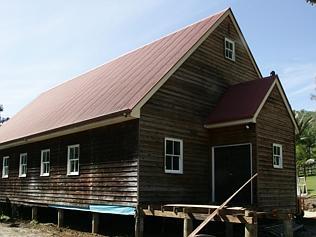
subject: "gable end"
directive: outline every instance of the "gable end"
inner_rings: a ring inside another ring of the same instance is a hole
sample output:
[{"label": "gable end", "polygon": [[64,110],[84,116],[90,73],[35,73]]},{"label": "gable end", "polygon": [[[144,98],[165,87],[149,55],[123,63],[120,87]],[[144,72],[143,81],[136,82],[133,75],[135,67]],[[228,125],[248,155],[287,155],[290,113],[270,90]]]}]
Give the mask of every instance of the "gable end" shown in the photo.
[{"label": "gable end", "polygon": [[262,78],[262,75],[257,64],[256,64],[255,60],[243,35],[233,14],[230,8],[225,11],[225,12],[210,28],[193,46],[171,69],[154,87],[150,89],[147,93],[134,107],[131,112],[131,116],[136,118],[140,118],[140,111],[143,105],[151,98],[180,67],[198,48],[213,32],[228,16],[230,18],[241,40],[242,44],[246,50],[253,65],[257,73],[259,78]]}]

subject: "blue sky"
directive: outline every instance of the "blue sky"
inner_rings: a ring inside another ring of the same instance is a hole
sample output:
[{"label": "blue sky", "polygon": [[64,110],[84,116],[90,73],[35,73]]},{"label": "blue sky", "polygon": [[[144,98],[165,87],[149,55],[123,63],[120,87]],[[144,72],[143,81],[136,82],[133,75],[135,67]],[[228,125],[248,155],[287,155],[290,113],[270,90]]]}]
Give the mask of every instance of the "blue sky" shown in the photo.
[{"label": "blue sky", "polygon": [[270,71],[275,70],[279,75],[293,109],[316,110],[316,101],[311,101],[310,96],[316,86],[316,31],[315,27],[316,17],[316,6],[311,6],[303,0],[288,1],[274,0],[231,1],[217,0],[97,0],[30,0],[26,1],[0,0],[0,104],[4,105],[5,109],[3,116],[12,116],[43,91],[74,77],[109,60],[152,41],[178,29],[210,15],[227,7],[231,7],[263,75],[269,75]]}]

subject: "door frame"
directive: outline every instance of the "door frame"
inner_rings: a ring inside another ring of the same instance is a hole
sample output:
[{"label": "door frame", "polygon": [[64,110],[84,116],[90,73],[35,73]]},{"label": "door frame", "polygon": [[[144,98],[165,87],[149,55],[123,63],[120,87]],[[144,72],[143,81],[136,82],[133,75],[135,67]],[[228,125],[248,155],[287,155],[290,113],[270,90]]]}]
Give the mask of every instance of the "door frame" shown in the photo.
[{"label": "door frame", "polygon": [[[249,179],[253,174],[252,153],[252,143],[248,142],[250,143],[242,143],[234,144],[220,145],[212,146],[212,202],[215,202],[215,164],[215,148],[231,147],[238,146],[249,145],[250,149],[250,175]],[[251,194],[251,204],[253,204],[253,184],[252,180],[250,184],[251,186],[250,190]]]}]

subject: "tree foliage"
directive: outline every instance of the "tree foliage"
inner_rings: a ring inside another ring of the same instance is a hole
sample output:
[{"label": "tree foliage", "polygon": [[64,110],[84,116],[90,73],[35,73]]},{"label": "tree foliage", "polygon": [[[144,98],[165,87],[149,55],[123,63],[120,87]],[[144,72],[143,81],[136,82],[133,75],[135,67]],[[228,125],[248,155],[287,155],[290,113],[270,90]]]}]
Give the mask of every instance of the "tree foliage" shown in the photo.
[{"label": "tree foliage", "polygon": [[300,111],[295,111],[295,116],[298,126],[299,131],[296,135],[296,149],[297,167],[298,169],[303,168],[304,170],[304,175],[306,175],[306,161],[312,159],[316,159],[316,112],[302,110]]},{"label": "tree foliage", "polygon": [[[312,94],[311,97],[312,100],[316,100],[316,94]],[[315,85],[316,83],[316,77],[315,79]],[[316,86],[315,89],[316,91]],[[315,1],[316,1],[316,0],[315,0]]]},{"label": "tree foliage", "polygon": [[10,119],[6,117],[2,117],[1,115],[1,112],[3,112],[3,105],[0,104],[0,127],[1,125],[2,124],[8,120]]},{"label": "tree foliage", "polygon": [[312,5],[316,4],[316,0],[306,0],[306,2],[311,4]]}]

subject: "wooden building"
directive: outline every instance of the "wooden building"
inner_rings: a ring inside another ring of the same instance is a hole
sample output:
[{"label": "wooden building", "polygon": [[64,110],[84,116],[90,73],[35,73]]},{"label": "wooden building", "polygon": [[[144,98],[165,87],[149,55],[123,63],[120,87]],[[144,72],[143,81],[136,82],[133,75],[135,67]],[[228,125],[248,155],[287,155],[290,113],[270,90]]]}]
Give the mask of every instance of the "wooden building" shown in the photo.
[{"label": "wooden building", "polygon": [[[9,202],[13,205],[25,205],[33,207],[34,216],[38,206],[57,208],[61,225],[63,209],[93,212],[93,227],[96,232],[99,213],[136,215],[136,235],[141,236],[142,215],[167,215],[187,219],[185,212],[205,208],[209,211],[217,204],[221,203],[254,174],[258,173],[257,178],[233,199],[231,203],[256,213],[282,213],[290,216],[296,212],[296,177],[294,143],[296,124],[289,104],[277,75],[273,74],[263,78],[235,19],[231,10],[227,9],[107,63],[73,79],[44,92],[0,128],[0,151],[2,174],[0,181],[0,202]],[[173,205],[170,211],[156,209],[164,205]],[[245,216],[253,219],[245,224],[255,224],[255,217]]]}]

